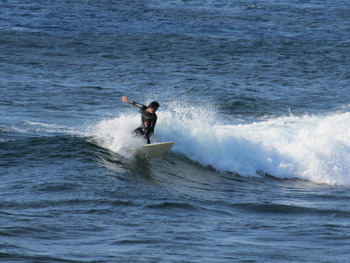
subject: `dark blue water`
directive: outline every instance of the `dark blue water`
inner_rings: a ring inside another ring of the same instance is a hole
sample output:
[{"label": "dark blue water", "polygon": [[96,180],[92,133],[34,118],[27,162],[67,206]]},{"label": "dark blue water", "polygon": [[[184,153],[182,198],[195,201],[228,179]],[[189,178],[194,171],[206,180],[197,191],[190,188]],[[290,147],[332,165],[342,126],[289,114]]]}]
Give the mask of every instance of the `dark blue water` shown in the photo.
[{"label": "dark blue water", "polygon": [[[0,262],[347,262],[349,258],[350,220],[350,110],[350,33],[349,6],[346,1],[250,1],[89,1],[32,1],[2,0],[0,7]],[[175,145],[168,155],[149,161],[135,156],[135,150],[143,144],[143,140],[133,138],[130,133],[140,123],[138,110],[120,101],[122,94],[145,105],[156,99],[161,104],[153,142],[174,141]]]}]

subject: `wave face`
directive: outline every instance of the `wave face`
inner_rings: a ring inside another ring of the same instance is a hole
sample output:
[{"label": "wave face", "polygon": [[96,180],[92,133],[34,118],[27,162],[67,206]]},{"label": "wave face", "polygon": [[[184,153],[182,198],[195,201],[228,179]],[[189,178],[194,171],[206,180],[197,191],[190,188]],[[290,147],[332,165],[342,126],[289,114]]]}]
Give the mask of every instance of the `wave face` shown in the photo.
[{"label": "wave face", "polygon": [[[291,116],[272,118],[251,122],[235,120],[230,120],[206,108],[174,104],[159,113],[159,119],[153,141],[176,141],[173,151],[203,165],[212,167],[223,172],[231,172],[246,176],[259,176],[266,174],[279,178],[295,178],[320,183],[335,185],[350,185],[350,132],[347,127],[350,121],[350,113],[336,113],[328,115],[319,115]],[[138,126],[140,117],[136,114],[123,114],[118,117],[102,121],[93,127],[92,133],[102,146],[127,157],[132,157],[132,150],[142,145],[143,141],[139,138],[135,140],[131,134],[132,130]]]}]

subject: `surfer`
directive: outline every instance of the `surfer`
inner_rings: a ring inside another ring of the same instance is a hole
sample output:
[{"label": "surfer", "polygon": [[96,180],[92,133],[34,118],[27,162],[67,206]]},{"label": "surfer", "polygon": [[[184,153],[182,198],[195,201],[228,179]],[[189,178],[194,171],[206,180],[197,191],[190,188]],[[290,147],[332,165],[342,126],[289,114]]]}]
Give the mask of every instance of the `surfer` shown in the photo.
[{"label": "surfer", "polygon": [[146,140],[147,144],[150,144],[150,137],[153,135],[155,126],[157,121],[157,117],[156,112],[160,106],[158,102],[154,101],[147,106],[144,105],[130,100],[125,96],[122,96],[122,101],[125,102],[129,103],[139,108],[140,109],[141,117],[141,122],[142,120],[141,126],[135,129],[134,132],[137,136],[143,136]]}]

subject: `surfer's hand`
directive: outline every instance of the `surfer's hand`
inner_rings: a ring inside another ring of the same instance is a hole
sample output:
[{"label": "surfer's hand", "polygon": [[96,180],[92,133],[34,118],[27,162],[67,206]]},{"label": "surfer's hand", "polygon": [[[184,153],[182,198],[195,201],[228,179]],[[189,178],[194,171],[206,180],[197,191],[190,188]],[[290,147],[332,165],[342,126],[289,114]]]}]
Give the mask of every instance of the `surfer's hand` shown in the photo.
[{"label": "surfer's hand", "polygon": [[122,101],[124,102],[128,102],[129,101],[127,97],[126,96],[122,96]]}]

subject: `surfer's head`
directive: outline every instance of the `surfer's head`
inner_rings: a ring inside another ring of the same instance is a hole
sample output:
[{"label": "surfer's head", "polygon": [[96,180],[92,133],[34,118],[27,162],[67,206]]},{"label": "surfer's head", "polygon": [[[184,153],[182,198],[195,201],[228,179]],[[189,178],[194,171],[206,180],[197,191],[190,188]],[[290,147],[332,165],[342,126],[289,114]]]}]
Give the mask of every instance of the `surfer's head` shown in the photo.
[{"label": "surfer's head", "polygon": [[148,106],[148,111],[153,114],[157,111],[160,105],[159,104],[157,101],[155,101],[151,102]]}]

